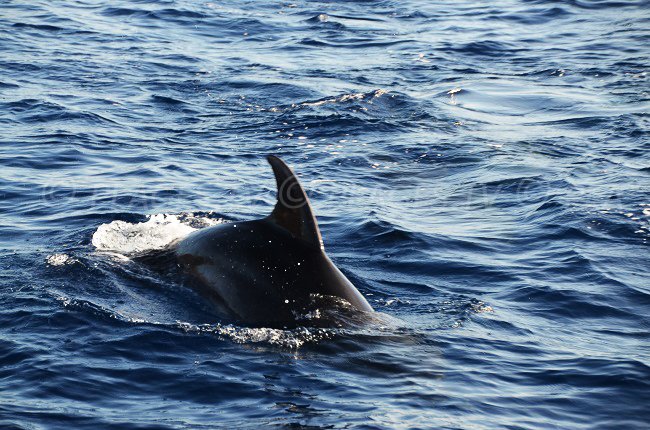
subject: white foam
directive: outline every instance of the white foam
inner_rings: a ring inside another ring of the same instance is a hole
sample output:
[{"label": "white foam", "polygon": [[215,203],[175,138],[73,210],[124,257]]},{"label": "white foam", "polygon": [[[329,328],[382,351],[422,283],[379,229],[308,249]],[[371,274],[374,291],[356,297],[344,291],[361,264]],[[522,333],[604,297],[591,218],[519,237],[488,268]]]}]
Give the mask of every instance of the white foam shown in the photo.
[{"label": "white foam", "polygon": [[216,219],[205,216],[200,216],[192,214],[156,214],[149,216],[147,221],[139,223],[131,223],[123,221],[114,221],[99,226],[92,237],[92,243],[98,251],[112,252],[124,255],[131,255],[151,251],[160,250],[165,248],[174,242],[183,238],[200,228],[225,222],[221,219]]},{"label": "white foam", "polygon": [[68,264],[73,264],[78,261],[78,260],[66,254],[58,253],[50,255],[46,258],[46,263],[52,266],[62,266]]},{"label": "white foam", "polygon": [[317,343],[325,339],[329,339],[335,334],[335,330],[331,329],[299,327],[291,330],[270,328],[253,328],[219,324],[211,325],[206,324],[200,325],[196,325],[184,322],[178,321],[177,326],[187,332],[204,333],[211,333],[241,344],[265,344],[278,346],[293,349],[297,349],[307,343]]}]

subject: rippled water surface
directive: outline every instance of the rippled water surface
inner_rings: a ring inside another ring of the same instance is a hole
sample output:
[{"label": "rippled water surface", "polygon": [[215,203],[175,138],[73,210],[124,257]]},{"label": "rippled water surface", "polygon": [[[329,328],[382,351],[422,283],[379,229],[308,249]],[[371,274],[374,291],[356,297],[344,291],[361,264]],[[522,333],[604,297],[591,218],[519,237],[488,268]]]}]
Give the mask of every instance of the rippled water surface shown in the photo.
[{"label": "rippled water surface", "polygon": [[[362,428],[646,428],[650,423],[650,163],[648,81],[650,10],[648,2],[575,0],[287,2],[101,1],[0,1],[0,428],[16,429]],[[379,312],[374,323],[327,329],[251,328],[218,319],[211,308],[193,291],[129,258],[132,254],[153,251],[203,226],[266,216],[275,202],[275,182],[264,156],[277,153],[295,168],[311,198],[329,255]]]}]

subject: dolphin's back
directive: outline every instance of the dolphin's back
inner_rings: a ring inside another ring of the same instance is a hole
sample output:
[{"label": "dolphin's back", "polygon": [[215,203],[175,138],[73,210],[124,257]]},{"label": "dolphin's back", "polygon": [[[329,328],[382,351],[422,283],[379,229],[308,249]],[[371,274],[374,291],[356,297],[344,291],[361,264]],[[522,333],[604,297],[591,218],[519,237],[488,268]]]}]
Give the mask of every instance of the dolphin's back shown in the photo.
[{"label": "dolphin's back", "polygon": [[311,310],[314,300],[323,297],[337,297],[343,299],[359,310],[371,312],[372,308],[350,281],[344,276],[325,254],[319,229],[307,196],[292,171],[279,158],[270,156],[269,161],[273,168],[278,188],[278,199],[273,212],[266,218],[253,221],[222,224],[194,232],[177,244],[175,252],[178,259],[200,282],[202,292],[210,298],[230,317],[254,324],[292,325],[300,314]]},{"label": "dolphin's back", "polygon": [[322,250],[306,246],[265,219],[240,223],[223,224],[195,232],[182,241],[175,250],[180,263],[187,267],[201,282],[200,290],[233,318],[257,324],[266,323],[290,325],[301,312],[308,312],[315,298],[319,296],[329,296],[340,297],[361,310],[372,311],[371,307],[351,283],[334,265]]}]

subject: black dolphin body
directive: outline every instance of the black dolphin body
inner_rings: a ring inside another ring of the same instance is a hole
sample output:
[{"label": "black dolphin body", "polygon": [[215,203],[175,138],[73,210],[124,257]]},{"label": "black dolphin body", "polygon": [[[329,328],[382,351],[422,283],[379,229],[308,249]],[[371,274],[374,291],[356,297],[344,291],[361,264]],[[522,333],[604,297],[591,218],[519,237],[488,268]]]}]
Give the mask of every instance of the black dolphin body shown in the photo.
[{"label": "black dolphin body", "polygon": [[197,280],[202,293],[208,296],[226,316],[245,323],[261,326],[286,327],[298,325],[297,319],[312,311],[316,303],[340,303],[339,299],[343,299],[359,311],[373,312],[372,307],[354,286],[340,271],[325,254],[319,229],[306,194],[291,169],[281,159],[269,155],[268,160],[274,171],[278,189],[277,203],[272,213],[266,218],[251,221],[222,224],[194,232],[178,243],[174,249],[178,260]]}]

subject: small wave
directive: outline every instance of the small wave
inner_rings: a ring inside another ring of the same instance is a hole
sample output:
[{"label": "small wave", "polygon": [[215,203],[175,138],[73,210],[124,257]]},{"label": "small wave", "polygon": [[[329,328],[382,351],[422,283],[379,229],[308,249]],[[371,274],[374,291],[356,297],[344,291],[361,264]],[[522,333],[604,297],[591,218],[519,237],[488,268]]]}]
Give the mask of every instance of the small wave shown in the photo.
[{"label": "small wave", "polygon": [[170,97],[158,95],[152,95],[151,98],[153,102],[165,105],[173,105],[171,106],[187,104],[185,103],[187,102]]},{"label": "small wave", "polygon": [[542,8],[528,10],[523,12],[519,10],[517,13],[505,14],[496,14],[488,16],[487,19],[494,20],[511,21],[528,25],[538,25],[543,24],[560,19],[564,19],[573,15],[571,12],[563,8],[557,6],[547,9]]},{"label": "small wave", "polygon": [[329,16],[326,14],[322,13],[305,20],[305,22],[314,23],[326,22],[329,21]]},{"label": "small wave", "polygon": [[17,115],[22,123],[28,124],[37,123],[43,123],[59,121],[76,121],[86,123],[92,123],[100,125],[108,123],[117,124],[115,121],[105,116],[89,111],[84,111],[73,109],[63,105],[49,101],[45,101],[37,99],[26,98],[0,104],[1,107]]},{"label": "small wave", "polygon": [[99,251],[113,252],[127,256],[164,249],[174,242],[188,235],[197,229],[222,223],[224,219],[200,215],[189,213],[183,214],[160,214],[150,215],[146,222],[134,223],[118,220],[99,226],[92,237],[92,244]]},{"label": "small wave", "polygon": [[0,89],[13,89],[20,88],[20,86],[16,84],[8,82],[4,82],[0,81]]},{"label": "small wave", "polygon": [[370,38],[350,38],[333,42],[329,40],[319,39],[311,37],[303,38],[299,43],[302,45],[311,47],[334,48],[343,48],[358,49],[375,47],[376,48],[389,48],[393,46],[411,43],[415,40],[407,39],[399,39],[381,40]]},{"label": "small wave", "polygon": [[311,102],[305,102],[300,104],[299,106],[306,107],[315,107],[327,104],[343,103],[351,101],[360,100],[364,100],[369,101],[380,97],[387,93],[387,91],[380,89],[374,91],[366,93],[354,93],[344,94],[340,96],[327,98]]},{"label": "small wave", "polygon": [[[368,92],[348,93],[311,101],[306,101],[286,107],[286,111],[301,115],[301,120],[307,120],[312,118],[320,124],[326,124],[330,120],[334,121],[333,125],[341,126],[349,122],[358,122],[360,126],[366,130],[372,127],[390,129],[408,127],[418,127],[425,123],[433,121],[437,119],[424,108],[421,102],[403,93],[392,92],[382,89],[378,89]],[[401,112],[407,116],[408,120],[401,119],[396,117],[395,112]],[[274,111],[283,110],[275,107]]]},{"label": "small wave", "polygon": [[617,209],[607,208],[599,211],[601,216],[593,220],[589,228],[608,231],[611,236],[616,237],[629,237],[631,231],[635,235],[639,235],[644,243],[647,243],[650,238],[650,203],[640,203],[637,207],[625,209]]},{"label": "small wave", "polygon": [[345,25],[339,22],[331,20],[329,15],[325,14],[320,14],[306,20],[304,21],[310,24],[314,24],[323,26],[331,30],[344,30],[348,28]]},{"label": "small wave", "polygon": [[26,28],[45,31],[51,31],[53,32],[65,30],[63,27],[56,26],[44,24],[17,23],[14,23],[13,26],[15,28]]},{"label": "small wave", "polygon": [[[566,0],[564,3],[569,6],[581,9],[593,10],[606,9],[616,9],[617,11],[622,8],[631,7],[641,7],[647,4],[643,1],[610,1],[604,0],[596,1],[570,0]],[[527,0],[528,3],[535,4],[541,4],[556,3],[558,0]]]},{"label": "small wave", "polygon": [[114,17],[133,17],[155,19],[174,21],[178,19],[185,18],[193,20],[206,18],[206,15],[201,13],[183,9],[175,8],[171,8],[155,10],[149,10],[133,8],[115,7],[108,7],[102,11],[102,15]]},{"label": "small wave", "polygon": [[482,41],[475,41],[459,46],[449,46],[446,50],[458,53],[464,55],[469,55],[475,57],[493,57],[510,56],[525,50],[523,48],[519,48],[511,44],[494,40],[486,40]]}]

